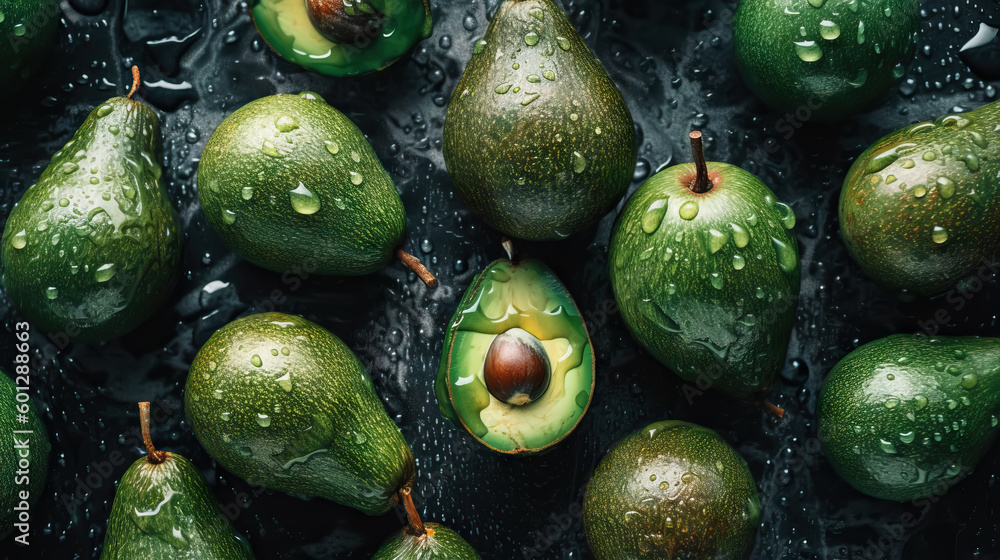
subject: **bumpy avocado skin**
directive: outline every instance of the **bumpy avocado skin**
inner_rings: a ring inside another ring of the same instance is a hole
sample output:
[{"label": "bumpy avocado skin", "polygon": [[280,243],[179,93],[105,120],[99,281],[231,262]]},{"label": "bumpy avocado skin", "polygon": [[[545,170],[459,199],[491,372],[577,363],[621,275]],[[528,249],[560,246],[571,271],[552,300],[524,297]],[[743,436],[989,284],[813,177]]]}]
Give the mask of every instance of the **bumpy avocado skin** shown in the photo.
[{"label": "bumpy avocado skin", "polygon": [[885,96],[902,79],[915,47],[919,18],[919,0],[740,0],[734,17],[733,28],[736,61],[748,86],[763,101],[779,110],[797,114],[799,119],[817,122],[834,121],[869,107]]},{"label": "bumpy avocado skin", "polygon": [[474,53],[449,103],[444,132],[443,156],[456,189],[475,213],[489,225],[513,237],[534,240],[558,240],[577,232],[609,212],[624,194],[632,178],[637,155],[634,123],[622,95],[561,9],[550,0],[508,0],[500,6],[483,39],[475,47]]},{"label": "bumpy avocado skin", "polygon": [[435,523],[425,523],[428,534],[422,537],[415,537],[409,528],[403,529],[385,542],[371,559],[373,560],[482,560],[479,555],[462,537],[452,530],[442,525]]},{"label": "bumpy avocado skin", "polygon": [[988,277],[1000,259],[1000,188],[996,179],[1000,170],[1000,102],[994,102],[972,112],[945,116],[934,121],[910,125],[881,138],[859,156],[848,173],[841,192],[839,207],[841,233],[850,253],[868,275],[893,290],[905,290],[928,296],[954,289],[973,276]]},{"label": "bumpy avocado skin", "polygon": [[583,525],[589,547],[597,560],[738,560],[747,558],[752,550],[760,515],[760,505],[756,485],[744,459],[712,430],[681,421],[665,421],[652,424],[624,438],[601,461],[588,484],[584,498]]},{"label": "bumpy avocado skin", "polygon": [[247,481],[294,495],[318,496],[376,516],[385,513],[397,503],[397,492],[413,483],[415,472],[414,456],[398,428],[388,416],[367,373],[350,349],[329,331],[300,317],[277,313],[264,313],[238,319],[216,332],[196,355],[187,379],[185,394],[186,415],[199,441],[210,455],[228,470]]},{"label": "bumpy avocado skin", "polygon": [[[19,443],[28,442],[26,458],[21,457],[13,442],[0,448],[0,473],[8,473],[0,479],[0,540],[6,539],[13,530],[14,524],[19,522],[14,508],[21,504],[20,492],[28,491],[28,504],[35,504],[42,494],[46,483],[51,446],[45,426],[40,419],[33,403],[19,401],[16,397],[18,390],[14,382],[4,371],[0,370],[0,433],[5,434],[5,439],[13,437]],[[13,474],[21,468],[20,462],[22,458],[29,462],[29,471],[25,480]],[[30,431],[30,434],[14,434],[15,431]],[[22,413],[26,418],[27,422],[20,422],[19,418]],[[20,385],[30,387],[30,381],[26,384],[22,381]],[[20,412],[22,407],[27,412]]]},{"label": "bumpy avocado skin", "polygon": [[[442,414],[490,449],[503,454],[533,454],[553,446],[571,434],[589,408],[595,382],[596,361],[585,324],[569,292],[549,268],[539,261],[528,259],[514,263],[506,259],[498,259],[475,278],[463,297],[447,329],[436,385],[436,393]],[[494,337],[513,328],[522,328],[540,340],[553,366],[552,379],[544,397],[525,406],[510,405],[494,397],[487,388],[484,379],[483,362]]]},{"label": "bumpy avocado skin", "polygon": [[613,230],[609,251],[611,285],[623,317],[634,337],[662,363],[682,378],[698,384],[698,390],[710,387],[742,399],[755,399],[770,389],[783,365],[791,335],[799,293],[800,266],[795,238],[791,230],[795,223],[794,212],[755,176],[729,164],[709,162],[706,167],[716,186],[700,195],[687,187],[696,170],[694,164],[677,165],[652,176],[630,198]]},{"label": "bumpy avocado skin", "polygon": [[105,537],[101,560],[169,560],[180,559],[203,560],[254,560],[253,555],[247,542],[234,531],[195,466],[183,456],[169,453],[163,463],[153,464],[145,457],[136,460],[122,477],[117,488]]},{"label": "bumpy avocado skin", "polygon": [[181,225],[162,180],[162,151],[158,118],[148,106],[126,97],[113,97],[93,110],[69,142],[55,154],[37,182],[27,190],[9,216],[0,244],[3,266],[2,282],[20,312],[36,327],[82,341],[108,340],[129,332],[150,316],[169,296],[178,278],[182,241]]},{"label": "bumpy avocado skin", "polygon": [[207,218],[216,234],[248,261],[276,272],[305,270],[319,274],[360,275],[375,272],[392,260],[395,249],[402,243],[406,224],[405,211],[395,185],[361,131],[344,115],[309,91],[298,95],[280,94],[258,99],[238,109],[218,126],[206,146],[198,170],[199,198]]},{"label": "bumpy avocado skin", "polygon": [[825,454],[840,476],[861,492],[881,499],[905,501],[939,495],[969,474],[995,440],[1000,409],[1000,339],[969,337],[935,337],[899,334],[876,340],[856,349],[837,364],[824,381],[817,404],[819,432]]}]

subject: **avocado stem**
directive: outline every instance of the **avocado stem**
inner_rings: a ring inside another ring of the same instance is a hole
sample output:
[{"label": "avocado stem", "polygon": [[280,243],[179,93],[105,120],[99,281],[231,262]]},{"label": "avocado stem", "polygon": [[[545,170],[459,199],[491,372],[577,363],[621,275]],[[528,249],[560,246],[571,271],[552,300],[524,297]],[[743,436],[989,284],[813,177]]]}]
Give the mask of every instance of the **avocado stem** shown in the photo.
[{"label": "avocado stem", "polygon": [[508,260],[514,261],[515,257],[515,250],[514,246],[513,241],[510,237],[504,237],[501,241],[502,246],[508,256]]},{"label": "avocado stem", "polygon": [[431,288],[437,287],[438,283],[436,278],[421,262],[418,258],[398,248],[396,255],[399,260],[406,266],[415,272],[426,285]]},{"label": "avocado stem", "polygon": [[759,405],[766,411],[778,418],[783,418],[784,413],[784,409],[777,406],[764,399],[759,400]]},{"label": "avocado stem", "polygon": [[131,67],[132,79],[133,79],[130,91],[129,92],[126,97],[127,99],[131,99],[134,94],[137,90],[140,83],[140,73],[138,68],[135,64]]},{"label": "avocado stem", "polygon": [[415,537],[419,538],[427,535],[427,531],[421,519],[411,496],[411,488],[407,487],[399,490],[399,496],[405,508],[409,527]]},{"label": "avocado stem", "polygon": [[153,444],[150,432],[150,402],[139,402],[140,414],[140,422],[143,439],[147,452],[147,460],[152,464],[158,464],[162,463],[166,460],[167,452],[156,450]]},{"label": "avocado stem", "polygon": [[696,165],[696,178],[687,186],[692,192],[700,194],[705,193],[711,190],[713,185],[708,176],[707,164],[705,158],[701,131],[693,131],[689,136]]}]

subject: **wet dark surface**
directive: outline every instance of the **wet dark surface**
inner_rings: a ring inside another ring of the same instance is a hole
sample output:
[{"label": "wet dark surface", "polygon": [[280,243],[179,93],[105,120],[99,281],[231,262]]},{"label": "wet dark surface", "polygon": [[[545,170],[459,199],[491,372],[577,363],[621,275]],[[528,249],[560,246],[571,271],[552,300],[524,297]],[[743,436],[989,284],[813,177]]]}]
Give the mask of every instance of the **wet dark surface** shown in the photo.
[{"label": "wet dark surface", "polygon": [[[686,134],[697,127],[706,133],[708,159],[732,162],[758,174],[796,213],[803,278],[799,311],[788,358],[772,399],[788,410],[784,421],[710,393],[687,400],[678,381],[632,341],[616,313],[606,275],[606,247],[613,216],[573,239],[553,244],[521,244],[522,255],[542,258],[561,276],[585,315],[598,356],[597,387],[592,406],[575,434],[548,455],[525,459],[498,457],[479,447],[439,416],[432,389],[445,325],[473,275],[501,254],[498,235],[473,218],[452,190],[439,150],[446,103],[497,1],[434,1],[435,33],[409,57],[377,76],[340,80],[312,74],[277,59],[260,40],[243,3],[193,0],[73,0],[63,4],[64,24],[39,83],[5,106],[0,119],[0,217],[8,211],[95,105],[125,91],[128,65],[141,65],[145,85],[139,96],[161,112],[166,151],[166,180],[187,232],[182,280],[162,313],[131,335],[103,345],[70,345],[57,349],[43,333],[35,332],[31,343],[41,359],[31,390],[42,410],[54,447],[46,495],[32,510],[32,545],[26,550],[4,542],[2,552],[25,558],[98,558],[117,479],[141,451],[131,443],[139,400],[160,400],[153,433],[159,447],[193,459],[260,559],[367,558],[401,523],[395,515],[371,518],[331,503],[262,492],[215,466],[186,424],[181,406],[186,370],[197,350],[217,328],[242,314],[271,308],[304,315],[343,337],[369,368],[383,399],[417,455],[420,474],[415,499],[427,519],[446,523],[467,538],[486,558],[589,558],[578,517],[582,486],[612,442],[652,421],[676,417],[716,429],[746,458],[761,490],[762,521],[753,558],[896,559],[997,558],[1000,449],[993,449],[966,480],[928,506],[882,502],[859,494],[834,474],[815,441],[815,397],[823,377],[838,359],[858,345],[881,336],[927,328],[947,334],[1000,335],[996,317],[1000,294],[995,279],[965,299],[903,302],[861,275],[839,240],[836,206],[841,182],[853,158],[883,134],[907,124],[977,107],[996,98],[996,86],[969,71],[957,53],[985,21],[997,27],[1000,3],[925,1],[920,40],[903,84],[876,110],[831,126],[794,126],[755,102],[735,72],[727,14],[735,5],[712,1],[585,0],[565,2],[573,20],[625,94],[640,131],[640,159],[633,189],[655,168],[687,160]],[[398,264],[365,278],[309,277],[297,283],[241,262],[210,231],[196,201],[197,158],[214,128],[230,112],[259,96],[306,89],[317,91],[361,126],[393,176],[409,212],[409,247],[436,271],[442,286],[431,292]],[[0,364],[11,370],[16,314],[5,294],[1,298]],[[775,153],[764,151],[766,139],[774,138]]]}]

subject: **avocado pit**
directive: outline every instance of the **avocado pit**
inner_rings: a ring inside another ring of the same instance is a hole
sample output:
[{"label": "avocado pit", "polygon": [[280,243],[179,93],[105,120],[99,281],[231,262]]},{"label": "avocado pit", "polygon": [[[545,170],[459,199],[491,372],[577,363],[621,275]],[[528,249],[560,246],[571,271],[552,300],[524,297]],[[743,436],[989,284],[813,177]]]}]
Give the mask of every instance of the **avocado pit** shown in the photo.
[{"label": "avocado pit", "polygon": [[331,41],[338,44],[355,42],[364,37],[369,37],[377,35],[383,27],[383,20],[380,14],[364,0],[305,0],[309,18],[315,28],[322,36]]},{"label": "avocado pit", "polygon": [[521,328],[512,328],[494,338],[486,355],[484,365],[484,377],[488,390],[494,397],[511,405],[522,406],[537,400],[544,394],[549,385],[551,377],[551,366],[544,348],[538,338]]}]

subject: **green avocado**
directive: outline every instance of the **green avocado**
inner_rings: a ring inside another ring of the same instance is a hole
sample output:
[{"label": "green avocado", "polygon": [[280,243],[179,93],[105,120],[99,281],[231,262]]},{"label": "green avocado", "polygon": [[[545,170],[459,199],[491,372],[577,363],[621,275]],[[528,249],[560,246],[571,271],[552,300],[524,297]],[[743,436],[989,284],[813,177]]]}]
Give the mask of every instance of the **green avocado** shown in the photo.
[{"label": "green avocado", "polygon": [[550,269],[537,260],[527,259],[517,263],[501,258],[489,265],[473,282],[466,292],[447,329],[436,386],[439,407],[444,415],[492,450],[506,454],[531,454],[555,445],[574,430],[589,406],[594,388],[595,358],[586,327],[570,294]]},{"label": "green avocado", "polygon": [[819,433],[825,454],[839,475],[859,491],[881,499],[904,501],[939,495],[968,474],[991,446],[996,436],[1000,406],[1000,339],[969,337],[931,337],[921,335],[894,335],[871,342],[853,351],[839,362],[824,380],[817,404]]},{"label": "green avocado", "polygon": [[310,91],[297,95],[280,94],[259,99],[240,108],[221,123],[205,147],[198,169],[199,197],[206,216],[214,231],[246,260],[275,272],[306,269],[320,274],[361,275],[375,272],[391,261],[404,238],[406,223],[405,209],[392,180],[359,129],[349,119]]},{"label": "green avocado", "polygon": [[[182,240],[181,226],[162,181],[162,155],[159,120],[149,107],[128,97],[113,97],[92,111],[70,141],[56,153],[36,184],[29,188],[9,215],[0,245],[3,268],[2,282],[18,310],[36,327],[83,341],[107,340],[131,331],[158,309],[172,291],[178,277]],[[138,70],[134,70],[134,87],[138,84]]]},{"label": "green avocado", "polygon": [[394,535],[381,546],[371,560],[481,560],[480,556],[462,537],[452,530],[442,525],[435,523],[424,523],[426,533],[417,537],[411,528],[405,528]]},{"label": "green avocado", "polygon": [[610,211],[624,194],[632,179],[637,153],[634,124],[624,98],[561,9],[550,0],[507,0],[500,6],[483,39],[477,42],[471,59],[449,103],[444,128],[443,157],[456,189],[475,213],[489,225],[510,236],[532,240],[562,239],[588,226]]},{"label": "green avocado", "polygon": [[[25,508],[23,502],[33,506],[41,496],[47,479],[49,458],[51,447],[45,427],[39,417],[36,409],[30,401],[17,398],[18,394],[29,394],[20,390],[4,371],[0,370],[0,431],[7,443],[0,448],[0,473],[5,473],[0,479],[0,541],[4,540],[16,527],[18,535],[30,535],[25,528],[37,522],[30,517],[26,520],[19,518],[19,512],[27,511],[31,514],[30,508]],[[27,457],[21,457],[14,441],[21,443],[27,441]],[[30,387],[28,373],[18,374],[19,386]],[[27,492],[27,500],[22,499],[22,492]],[[17,430],[31,433],[16,434]],[[17,475],[20,470],[28,471]],[[23,527],[16,526],[23,523]]]},{"label": "green avocado", "polygon": [[35,74],[38,69],[44,67],[40,63],[52,42],[61,16],[60,4],[55,0],[0,0],[0,85],[0,99],[8,97],[22,88]]},{"label": "green avocado", "polygon": [[185,397],[187,417],[201,445],[223,467],[251,483],[295,495],[318,496],[375,516],[389,511],[398,501],[397,493],[413,483],[416,470],[413,454],[396,425],[389,418],[364,367],[342,341],[325,329],[303,318],[279,313],[267,313],[248,316],[229,323],[214,334],[195,356],[187,379]]},{"label": "green avocado", "polygon": [[755,482],[744,459],[711,429],[680,421],[662,421],[624,437],[601,461],[586,488],[582,521],[588,545],[597,560],[737,560],[748,558],[753,547],[760,516],[760,505]]},{"label": "green avocado", "polygon": [[919,0],[740,0],[734,17],[733,32],[737,64],[748,86],[761,99],[778,110],[792,112],[800,119],[821,122],[833,121],[867,108],[883,98],[903,77],[916,43],[919,18]]},{"label": "green avocado", "polygon": [[250,0],[250,10],[254,23],[266,42],[280,57],[310,70],[336,77],[364,74],[384,69],[411,50],[416,43],[432,34],[431,10],[427,0]]},{"label": "green avocado", "polygon": [[[217,560],[253,560],[254,556],[247,542],[235,532],[196,468],[189,460],[180,455],[156,450],[152,445],[151,439],[147,439],[148,455],[135,461],[120,479],[112,506],[102,553],[101,560],[174,560],[178,559]],[[148,408],[144,416],[144,432],[148,436]]]},{"label": "green avocado", "polygon": [[893,290],[907,290],[923,295],[932,295],[952,289],[978,272],[981,277],[1000,260],[1000,194],[996,178],[1000,172],[1000,102],[994,102],[972,112],[945,116],[934,121],[911,125],[885,136],[859,156],[848,173],[841,192],[839,210],[841,233],[850,253],[867,274]]},{"label": "green avocado", "polygon": [[796,219],[790,207],[778,201],[773,192],[756,177],[730,164],[703,161],[700,132],[691,134],[698,164],[678,164],[652,176],[630,197],[613,230],[609,251],[611,285],[622,316],[635,338],[661,362],[681,377],[698,385],[694,392],[710,387],[742,399],[759,399],[770,389],[784,362],[798,300],[800,272],[796,241],[791,231]]}]

